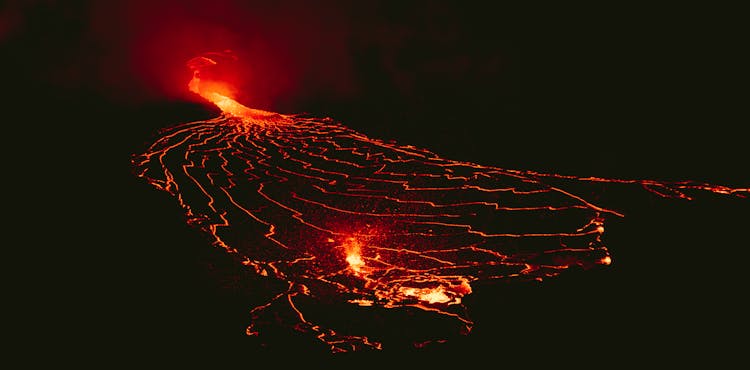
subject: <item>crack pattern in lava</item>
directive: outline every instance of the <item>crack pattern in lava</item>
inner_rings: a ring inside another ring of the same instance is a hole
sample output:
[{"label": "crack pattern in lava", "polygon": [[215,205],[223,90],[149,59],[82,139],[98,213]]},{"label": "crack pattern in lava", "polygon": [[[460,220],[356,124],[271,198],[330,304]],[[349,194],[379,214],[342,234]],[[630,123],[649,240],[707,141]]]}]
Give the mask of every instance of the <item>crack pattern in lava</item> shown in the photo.
[{"label": "crack pattern in lava", "polygon": [[[335,351],[382,347],[382,343],[364,333],[339,333],[336,328],[325,328],[307,319],[297,303],[300,298],[338,300],[355,305],[385,308],[414,307],[455,320],[466,334],[473,325],[462,304],[462,298],[471,293],[474,281],[497,279],[545,279],[574,266],[588,268],[613,262],[602,240],[606,218],[623,216],[616,211],[602,208],[551,184],[566,177],[503,169],[445,159],[424,149],[376,140],[329,120],[278,114],[248,108],[219,93],[200,91],[200,77],[196,72],[190,88],[225,110],[222,117],[170,127],[143,153],[132,158],[136,173],[154,186],[175,196],[186,212],[188,222],[206,232],[213,242],[259,274],[281,281],[288,287],[266,303],[251,310],[252,323],[247,330],[248,335],[262,335],[261,317],[280,306],[293,310],[296,330],[308,332]],[[659,189],[658,195],[686,197],[679,189],[696,189],[724,193],[738,190],[693,183],[666,184],[638,182],[648,188]],[[626,182],[593,178],[575,178],[583,181]],[[205,57],[193,63],[211,63]]]}]

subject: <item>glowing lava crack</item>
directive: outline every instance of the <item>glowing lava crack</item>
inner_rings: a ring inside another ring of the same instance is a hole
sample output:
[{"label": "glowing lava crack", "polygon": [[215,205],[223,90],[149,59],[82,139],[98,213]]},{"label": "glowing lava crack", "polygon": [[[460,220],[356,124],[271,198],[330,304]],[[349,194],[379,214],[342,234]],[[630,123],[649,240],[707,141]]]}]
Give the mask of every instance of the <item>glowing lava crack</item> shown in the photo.
[{"label": "glowing lava crack", "polygon": [[[189,88],[224,110],[222,117],[170,127],[145,152],[132,159],[138,176],[175,197],[186,212],[188,221],[206,232],[216,244],[261,275],[285,282],[289,288],[250,312],[253,320],[247,331],[250,335],[263,335],[260,317],[279,306],[293,309],[296,323],[287,323],[330,346],[333,351],[383,347],[380,341],[363,333],[340,333],[308,321],[296,302],[300,297],[336,299],[368,309],[412,307],[455,320],[466,334],[473,326],[461,299],[471,293],[474,281],[493,279],[541,279],[554,276],[573,266],[588,267],[611,264],[612,259],[602,242],[606,218],[622,216],[617,212],[597,206],[548,182],[567,177],[496,168],[445,159],[427,150],[372,139],[327,119],[314,119],[250,109],[200,81],[200,69],[215,62],[205,55],[188,63],[196,71]],[[671,196],[685,196],[681,189],[701,189],[724,194],[748,191],[694,183],[665,184],[637,182]],[[584,178],[575,180],[609,182],[628,181]]]}]

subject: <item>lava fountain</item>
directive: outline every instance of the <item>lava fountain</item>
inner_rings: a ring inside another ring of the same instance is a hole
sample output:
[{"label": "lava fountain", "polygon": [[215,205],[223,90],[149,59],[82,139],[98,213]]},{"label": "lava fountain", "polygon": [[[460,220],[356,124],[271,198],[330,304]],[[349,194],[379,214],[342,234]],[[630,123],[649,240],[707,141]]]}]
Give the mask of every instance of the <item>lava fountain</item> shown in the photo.
[{"label": "lava fountain", "polygon": [[[284,115],[246,107],[232,98],[226,85],[203,78],[203,72],[219,62],[216,53],[196,57],[187,63],[193,74],[189,89],[219,107],[224,114],[213,119],[182,124],[166,129],[144,153],[133,156],[134,172],[156,188],[172,194],[185,211],[187,222],[204,232],[218,246],[259,275],[284,283],[285,288],[265,303],[251,309],[247,334],[262,336],[265,328],[279,324],[307,334],[334,352],[383,348],[389,345],[373,335],[325,327],[307,318],[297,302],[301,299],[335,301],[368,309],[415,309],[453,321],[459,334],[470,334],[473,323],[461,299],[472,293],[472,283],[487,280],[542,280],[559,275],[572,267],[603,268],[614,261],[602,240],[607,220],[624,214],[587,201],[560,183],[635,183],[662,197],[689,198],[690,192],[703,191],[746,197],[749,191],[693,182],[664,183],[655,181],[585,178],[497,168],[443,158],[429,150],[372,139],[331,120],[294,115]],[[273,319],[281,311],[291,312],[283,323]],[[445,338],[427,338],[439,342]]]}]

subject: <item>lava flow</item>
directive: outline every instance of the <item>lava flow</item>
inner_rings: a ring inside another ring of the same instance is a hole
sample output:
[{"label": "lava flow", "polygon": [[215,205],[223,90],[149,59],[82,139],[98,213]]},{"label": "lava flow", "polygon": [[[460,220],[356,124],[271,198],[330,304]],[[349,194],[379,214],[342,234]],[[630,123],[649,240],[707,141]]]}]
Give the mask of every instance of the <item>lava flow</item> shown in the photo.
[{"label": "lava flow", "polygon": [[227,114],[239,119],[248,124],[264,125],[268,123],[281,123],[288,122],[288,118],[282,115],[271,112],[249,108],[239,103],[230,96],[229,88],[225,84],[212,80],[202,80],[202,72],[209,67],[217,65],[219,58],[237,58],[229,51],[221,53],[208,53],[204,55],[196,57],[188,61],[187,66],[194,73],[188,85],[189,90],[214,104]]},{"label": "lava flow", "polygon": [[330,120],[279,114],[249,108],[232,99],[221,86],[201,79],[201,71],[217,62],[210,54],[190,60],[188,66],[195,72],[188,88],[218,106],[225,114],[210,120],[186,123],[168,129],[143,153],[132,158],[137,175],[156,187],[173,195],[186,212],[188,222],[204,231],[212,241],[262,276],[281,281],[287,287],[266,303],[252,309],[248,335],[262,335],[266,325],[279,325],[269,318],[280,311],[292,312],[286,325],[326,344],[332,352],[368,348],[379,349],[388,345],[372,335],[324,327],[307,318],[298,300],[332,300],[373,309],[400,309],[410,307],[454,321],[462,334],[469,333],[473,324],[462,301],[477,281],[496,279],[543,279],[555,276],[574,266],[585,268],[609,265],[614,260],[602,241],[606,220],[623,214],[597,205],[556,184],[561,181],[637,183],[664,197],[687,197],[685,191],[700,190],[745,196],[749,189],[734,189],[692,182],[670,183],[573,177],[503,169],[446,159],[427,150],[375,140]]}]

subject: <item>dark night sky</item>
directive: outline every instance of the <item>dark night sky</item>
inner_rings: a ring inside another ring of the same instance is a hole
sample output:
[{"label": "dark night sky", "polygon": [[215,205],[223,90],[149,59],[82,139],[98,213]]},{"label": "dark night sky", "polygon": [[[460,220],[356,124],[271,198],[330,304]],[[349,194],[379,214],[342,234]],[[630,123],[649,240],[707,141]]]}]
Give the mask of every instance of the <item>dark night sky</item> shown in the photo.
[{"label": "dark night sky", "polygon": [[[123,275],[100,292],[126,290],[138,298],[138,289],[164,307],[157,314],[170,315],[170,300],[188,296],[193,285],[209,285],[190,268],[206,258],[203,246],[179,218],[179,210],[155,210],[153,213],[139,214],[153,203],[171,204],[169,199],[144,190],[146,187],[131,176],[128,160],[155,136],[157,129],[217,114],[184,89],[190,75],[184,64],[187,59],[207,51],[231,48],[241,57],[236,78],[242,94],[238,98],[247,105],[286,113],[308,112],[317,116],[329,116],[373,137],[426,147],[446,157],[503,167],[603,177],[684,179],[748,186],[745,161],[747,137],[740,133],[748,121],[745,25],[736,9],[674,7],[618,7],[613,5],[522,8],[510,5],[463,4],[467,2],[280,1],[276,6],[262,1],[9,1],[0,6],[0,61],[4,77],[4,112],[9,122],[21,122],[10,130],[30,130],[22,135],[39,147],[52,149],[43,163],[26,159],[13,162],[40,181],[27,187],[62,204],[63,213],[74,225],[57,222],[60,233],[97,241],[91,248],[76,248],[75,259],[86,262],[75,278],[88,282],[92,276]],[[651,270],[644,255],[668,261],[676,246],[644,254],[642,250],[620,251],[624,261],[630,258]],[[717,253],[690,249],[680,262],[699,263],[698,254],[716,264]],[[667,230],[696,229],[700,224],[688,215],[667,226]],[[194,308],[168,321],[178,333],[181,322],[203,314]],[[184,246],[168,246],[170,233],[182,233],[178,242],[193,248],[193,254],[183,252]],[[144,247],[138,233],[162,233]],[[689,247],[700,248],[689,234],[677,239]],[[671,236],[650,238],[650,244],[670,244]],[[98,321],[102,326],[122,319],[104,314]],[[630,235],[624,240],[637,246],[646,235]],[[659,222],[664,213],[656,213],[638,225]],[[96,301],[101,312],[118,301]],[[658,286],[674,278],[663,271]],[[154,249],[141,258],[132,250]],[[217,316],[216,307],[200,306]],[[724,225],[717,220],[710,225],[716,229]],[[147,326],[133,319],[135,329]],[[134,278],[131,268],[144,272]],[[654,296],[661,294],[656,288],[647,291]],[[730,235],[719,241],[731,244]]]}]

